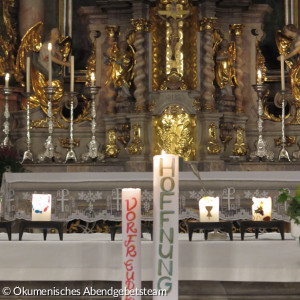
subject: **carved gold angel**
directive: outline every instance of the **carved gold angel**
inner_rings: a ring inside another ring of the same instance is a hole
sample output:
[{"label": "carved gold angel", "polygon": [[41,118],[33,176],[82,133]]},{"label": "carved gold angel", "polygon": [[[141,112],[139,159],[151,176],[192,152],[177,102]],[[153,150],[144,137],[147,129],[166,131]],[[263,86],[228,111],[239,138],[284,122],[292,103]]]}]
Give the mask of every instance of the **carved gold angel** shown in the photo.
[{"label": "carved gold angel", "polygon": [[[297,28],[294,24],[291,24],[284,26],[283,31],[277,31],[275,39],[280,55],[284,55],[284,59],[287,65],[289,66],[290,70],[292,93],[296,101],[296,107],[300,109],[300,62],[299,58],[300,50],[300,36]],[[280,56],[276,59],[280,60]]]},{"label": "carved gold angel", "polygon": [[112,84],[113,88],[118,92],[118,97],[122,97],[126,98],[131,96],[129,89],[130,89],[132,83],[133,77],[134,57],[135,51],[133,47],[133,44],[135,37],[134,31],[127,36],[126,41],[121,41],[120,43],[114,42],[108,50],[108,55],[106,61],[107,66],[108,64],[108,69],[106,85]]},{"label": "carved gold angel", "polygon": [[216,81],[221,90],[221,94],[232,95],[232,88],[236,82],[236,76],[235,72],[234,63],[236,59],[236,53],[235,44],[233,41],[229,43],[225,38],[220,43],[218,49],[216,53]]},{"label": "carved gold angel", "polygon": [[[53,77],[52,86],[56,87],[56,89],[52,102],[53,115],[57,125],[61,127],[57,118],[57,114],[60,108],[59,104],[63,94],[63,85],[62,66],[70,67],[70,63],[67,60],[71,46],[71,37],[66,37],[60,43],[59,40],[60,36],[58,28],[53,28],[45,33],[45,38],[43,44],[41,33],[43,29],[43,23],[39,22],[27,31],[27,32],[22,39],[20,47],[18,51],[16,65],[16,72],[20,75],[15,78],[24,86],[23,77],[22,73],[25,73],[25,61],[27,56],[30,55],[32,59],[31,70],[31,85],[32,83],[33,94],[30,98],[30,109],[40,107],[47,116],[47,107],[48,99],[45,93],[44,89],[48,84],[48,58],[49,60],[48,42],[52,43],[52,71]],[[46,126],[46,120],[41,120],[36,122],[42,127]],[[26,109],[26,99],[21,104],[22,109]]]}]

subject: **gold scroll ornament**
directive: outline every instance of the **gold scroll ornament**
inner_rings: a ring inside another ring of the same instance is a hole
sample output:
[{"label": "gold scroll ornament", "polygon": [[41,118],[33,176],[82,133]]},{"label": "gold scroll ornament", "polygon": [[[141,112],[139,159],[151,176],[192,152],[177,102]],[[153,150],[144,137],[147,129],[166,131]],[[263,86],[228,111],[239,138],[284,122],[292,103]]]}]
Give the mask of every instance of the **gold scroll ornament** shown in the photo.
[{"label": "gold scroll ornament", "polygon": [[212,122],[208,127],[208,139],[207,152],[210,154],[218,155],[221,151],[221,147],[219,144],[217,136],[217,126]]},{"label": "gold scroll ornament", "polygon": [[163,150],[167,153],[172,154],[176,154],[183,158],[186,161],[192,161],[197,160],[197,128],[196,126],[197,122],[196,116],[187,114],[182,107],[178,106],[168,106],[161,115],[157,116],[153,116],[153,155],[160,154]]}]

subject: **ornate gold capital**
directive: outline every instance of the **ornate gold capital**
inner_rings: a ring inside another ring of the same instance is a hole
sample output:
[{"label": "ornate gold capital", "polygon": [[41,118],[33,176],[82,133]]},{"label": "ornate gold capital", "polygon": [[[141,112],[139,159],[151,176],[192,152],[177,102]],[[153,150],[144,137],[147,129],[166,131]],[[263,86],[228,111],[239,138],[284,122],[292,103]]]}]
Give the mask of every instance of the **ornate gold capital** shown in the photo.
[{"label": "ornate gold capital", "polygon": [[113,25],[109,25],[105,27],[105,31],[107,35],[108,38],[115,38],[119,36],[120,34],[120,26]]},{"label": "ornate gold capital", "polygon": [[242,36],[243,30],[245,26],[242,24],[234,24],[230,25],[230,30],[236,37],[240,36],[238,37]]},{"label": "ornate gold capital", "polygon": [[141,112],[143,112],[147,110],[147,109],[146,105],[141,106],[135,105],[135,109],[134,109],[136,113]]},{"label": "ornate gold capital", "polygon": [[140,19],[131,19],[131,23],[134,28],[135,31],[144,31],[146,32],[150,30],[151,23],[149,21],[142,18],[138,18]]},{"label": "ornate gold capital", "polygon": [[200,31],[213,31],[215,27],[217,19],[218,18],[213,17],[205,18],[207,17],[203,18],[200,22]]}]

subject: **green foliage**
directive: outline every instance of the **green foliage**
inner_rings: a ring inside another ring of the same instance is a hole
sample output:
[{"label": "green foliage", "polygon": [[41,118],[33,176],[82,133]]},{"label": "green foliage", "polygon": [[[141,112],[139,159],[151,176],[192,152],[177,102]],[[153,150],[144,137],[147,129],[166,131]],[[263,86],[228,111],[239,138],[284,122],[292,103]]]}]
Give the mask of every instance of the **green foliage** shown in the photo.
[{"label": "green foliage", "polygon": [[299,184],[296,191],[296,195],[294,196],[290,195],[288,190],[284,189],[279,189],[280,194],[277,200],[278,203],[284,203],[288,201],[287,215],[291,218],[289,219],[292,220],[297,224],[299,225],[300,223],[300,218],[299,220],[300,214],[300,186]]},{"label": "green foliage", "polygon": [[8,171],[15,172],[24,172],[25,170],[22,165],[19,161],[19,157],[17,151],[13,148],[10,146],[1,146],[0,149],[0,183],[1,185],[3,173]]}]

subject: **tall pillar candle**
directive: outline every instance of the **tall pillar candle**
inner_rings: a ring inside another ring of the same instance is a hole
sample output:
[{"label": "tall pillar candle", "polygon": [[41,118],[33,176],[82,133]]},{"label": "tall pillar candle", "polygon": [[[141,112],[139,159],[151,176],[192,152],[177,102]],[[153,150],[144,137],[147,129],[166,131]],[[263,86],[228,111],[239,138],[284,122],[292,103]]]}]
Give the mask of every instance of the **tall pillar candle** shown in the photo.
[{"label": "tall pillar candle", "polygon": [[52,44],[50,43],[48,43],[48,58],[49,66],[48,64],[49,69],[48,78],[49,76],[48,80],[49,78],[49,87],[52,87]]},{"label": "tall pillar candle", "polygon": [[29,94],[30,90],[30,58],[29,55],[26,59],[26,92],[28,92]]},{"label": "tall pillar candle", "polygon": [[285,81],[284,66],[284,55],[281,55],[280,58],[281,58],[280,63],[281,61],[281,90],[285,90]]},{"label": "tall pillar candle", "polygon": [[74,92],[74,56],[71,56],[71,69],[70,84],[70,92]]},{"label": "tall pillar candle", "polygon": [[178,299],[178,228],[179,188],[179,159],[177,155],[163,154],[154,156],[153,165],[153,220],[154,262],[153,267],[154,271],[153,282],[153,289],[158,290],[166,290],[167,296],[154,296],[153,299],[167,299],[171,300]]},{"label": "tall pillar candle", "polygon": [[121,298],[124,300],[128,299],[135,300],[140,300],[142,296],[134,294],[136,289],[141,289],[141,189],[125,188],[122,191],[122,290],[128,292]]}]

